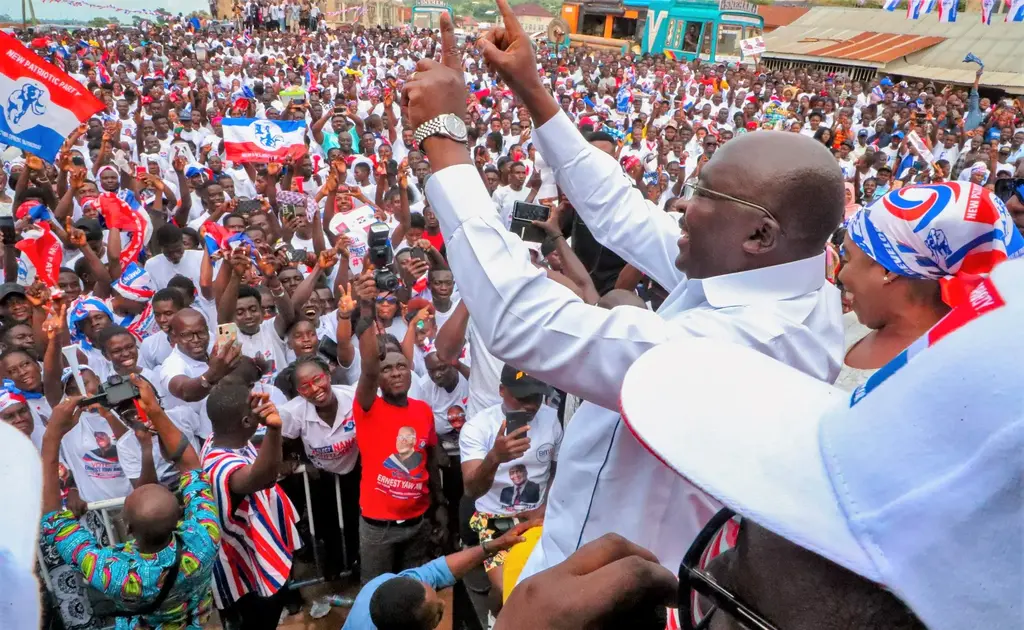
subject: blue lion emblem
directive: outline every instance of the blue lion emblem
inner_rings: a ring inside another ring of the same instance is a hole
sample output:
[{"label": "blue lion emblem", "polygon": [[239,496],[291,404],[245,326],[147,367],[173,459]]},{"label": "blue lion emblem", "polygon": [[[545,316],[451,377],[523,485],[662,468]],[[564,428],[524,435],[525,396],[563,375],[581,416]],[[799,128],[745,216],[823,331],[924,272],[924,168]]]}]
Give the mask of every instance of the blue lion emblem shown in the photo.
[{"label": "blue lion emblem", "polygon": [[265,123],[259,123],[254,126],[254,131],[258,142],[263,146],[269,149],[275,149],[283,140],[282,135],[275,133],[277,128],[273,125]]},{"label": "blue lion emblem", "polygon": [[42,100],[46,93],[39,87],[30,83],[22,86],[20,90],[10,95],[6,111],[6,116],[12,125],[18,124],[25,115],[31,111],[34,115],[38,116],[45,113],[45,109]]},{"label": "blue lion emblem", "polygon": [[925,244],[931,251],[936,258],[947,258],[952,255],[952,250],[944,233],[941,229],[933,228],[929,232],[925,240]]}]

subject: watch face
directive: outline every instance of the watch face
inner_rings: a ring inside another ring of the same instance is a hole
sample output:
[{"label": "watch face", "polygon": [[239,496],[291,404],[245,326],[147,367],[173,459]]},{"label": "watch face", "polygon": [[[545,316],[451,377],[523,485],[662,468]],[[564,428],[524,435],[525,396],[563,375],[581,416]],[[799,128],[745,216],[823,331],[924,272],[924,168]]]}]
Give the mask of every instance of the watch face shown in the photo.
[{"label": "watch face", "polygon": [[455,138],[459,139],[463,139],[466,137],[467,133],[466,127],[463,120],[457,116],[453,115],[447,115],[444,120],[444,124],[446,132]]}]

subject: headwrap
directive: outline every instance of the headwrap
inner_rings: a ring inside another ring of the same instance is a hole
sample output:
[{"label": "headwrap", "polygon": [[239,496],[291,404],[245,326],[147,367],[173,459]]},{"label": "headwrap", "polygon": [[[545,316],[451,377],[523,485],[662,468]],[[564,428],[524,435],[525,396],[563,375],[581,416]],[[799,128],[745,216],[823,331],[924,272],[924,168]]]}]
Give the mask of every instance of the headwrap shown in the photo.
[{"label": "headwrap", "polygon": [[77,299],[67,313],[68,325],[72,342],[80,345],[83,349],[88,350],[92,348],[91,344],[77,325],[93,313],[98,312],[106,314],[113,323],[114,316],[112,311],[105,301],[90,296]]},{"label": "headwrap", "polygon": [[23,401],[31,399],[39,399],[43,397],[43,393],[22,390],[16,386],[13,380],[9,379],[4,379],[2,382],[2,386],[3,390],[13,395],[21,397]]},{"label": "headwrap", "polygon": [[[0,412],[3,412],[19,404],[27,405],[26,399],[22,394],[4,389],[0,389]],[[21,391],[14,388],[19,392]]]},{"label": "headwrap", "polygon": [[1000,262],[1024,255],[1024,239],[1017,230],[1003,202],[991,192],[978,185],[950,182],[938,184],[907,186],[888,192],[868,207],[855,213],[848,223],[849,236],[866,254],[890,272],[911,278],[938,280],[942,286],[942,300],[952,307],[965,300],[973,288]]},{"label": "headwrap", "polygon": [[137,302],[148,302],[156,292],[156,285],[152,278],[144,268],[133,261],[124,270],[120,278],[112,284],[113,289],[124,298]]}]

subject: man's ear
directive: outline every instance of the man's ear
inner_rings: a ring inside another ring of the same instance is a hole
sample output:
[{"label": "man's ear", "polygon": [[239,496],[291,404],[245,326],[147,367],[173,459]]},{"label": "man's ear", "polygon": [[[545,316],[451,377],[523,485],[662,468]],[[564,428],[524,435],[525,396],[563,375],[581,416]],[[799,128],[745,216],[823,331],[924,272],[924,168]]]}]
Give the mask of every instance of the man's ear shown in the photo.
[{"label": "man's ear", "polygon": [[768,216],[763,216],[756,225],[755,229],[743,243],[743,248],[745,252],[751,255],[762,255],[771,251],[777,246],[780,232],[780,228],[777,222]]}]

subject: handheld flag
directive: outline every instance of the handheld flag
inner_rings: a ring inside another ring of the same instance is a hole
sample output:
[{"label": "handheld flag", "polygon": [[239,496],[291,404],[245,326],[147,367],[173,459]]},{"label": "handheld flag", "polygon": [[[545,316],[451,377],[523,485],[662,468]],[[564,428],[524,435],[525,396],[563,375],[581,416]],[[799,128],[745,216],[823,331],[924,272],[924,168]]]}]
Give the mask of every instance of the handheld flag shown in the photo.
[{"label": "handheld flag", "polygon": [[883,9],[890,12],[895,11],[899,4],[900,4],[901,0],[885,0],[883,4]]},{"label": "handheld flag", "polygon": [[288,157],[300,159],[307,151],[304,141],[306,126],[305,121],[278,121],[266,119],[240,118],[223,118],[222,123],[224,144],[227,160],[237,163],[258,162],[282,162]]},{"label": "handheld flag", "polygon": [[32,153],[47,162],[53,162],[68,135],[81,123],[97,112],[104,109],[104,105],[79,83],[57,67],[45,61],[11,36],[0,33],[0,107],[3,111],[0,117],[0,144],[7,144]]},{"label": "handheld flag", "polygon": [[623,113],[628,112],[629,105],[633,99],[633,95],[631,90],[628,86],[624,84],[617,93],[616,100],[616,108],[618,112]]},{"label": "handheld flag", "polygon": [[971,52],[968,52],[963,61],[965,63],[975,63],[979,65],[980,69],[984,69],[984,64],[982,60]]},{"label": "handheld flag", "polygon": [[35,268],[37,278],[43,282],[47,287],[54,288],[58,286],[58,276],[63,257],[63,248],[61,243],[53,233],[48,222],[42,222],[29,231],[25,231],[15,246],[18,250],[22,251]]},{"label": "handheld flag", "polygon": [[991,19],[996,0],[982,0],[981,5],[981,18],[983,23],[987,25],[991,24]]}]

